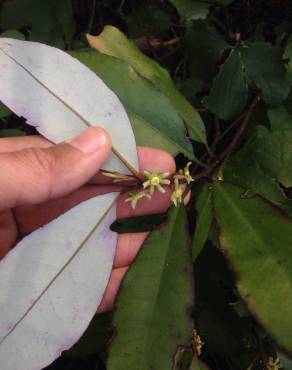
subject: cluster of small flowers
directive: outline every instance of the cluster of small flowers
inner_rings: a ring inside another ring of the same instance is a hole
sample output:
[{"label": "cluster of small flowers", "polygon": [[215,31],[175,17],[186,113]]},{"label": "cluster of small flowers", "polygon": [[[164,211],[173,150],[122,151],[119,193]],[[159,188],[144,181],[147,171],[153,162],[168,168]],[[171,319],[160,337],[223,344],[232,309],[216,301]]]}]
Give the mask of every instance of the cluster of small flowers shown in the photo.
[{"label": "cluster of small flowers", "polygon": [[[171,180],[167,178],[171,175],[167,172],[162,173],[155,171],[152,172],[148,171],[144,171],[146,179],[143,183],[143,190],[140,191],[130,192],[126,202],[131,202],[132,209],[135,209],[138,201],[144,198],[150,199],[153,194],[155,190],[157,190],[162,193],[165,193],[165,188],[164,190],[163,185],[171,185]],[[173,203],[176,206],[183,201],[183,194],[186,187],[186,183],[189,184],[194,180],[190,174],[189,168],[192,162],[189,162],[183,170],[179,170],[173,177],[174,188],[170,198]]]},{"label": "cluster of small flowers", "polygon": [[279,370],[283,368],[283,367],[281,363],[279,358],[274,359],[273,357],[269,357],[268,360],[266,368],[268,370]]}]

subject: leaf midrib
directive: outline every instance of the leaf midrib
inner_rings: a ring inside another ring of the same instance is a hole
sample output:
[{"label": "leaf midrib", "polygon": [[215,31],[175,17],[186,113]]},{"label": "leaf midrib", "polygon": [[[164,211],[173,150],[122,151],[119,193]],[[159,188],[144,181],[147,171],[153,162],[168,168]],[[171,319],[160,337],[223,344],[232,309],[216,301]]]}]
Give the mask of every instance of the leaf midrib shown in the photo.
[{"label": "leaf midrib", "polygon": [[[28,69],[19,62],[12,56],[0,47],[0,51],[1,51],[9,58],[27,73],[32,78],[52,95],[63,104],[85,124],[85,126],[89,127],[93,127],[93,125],[88,121],[77,111],[63,99],[52,90],[48,87],[40,80]],[[123,163],[133,175],[139,178],[139,173],[123,156],[113,145],[112,147],[112,151]]]},{"label": "leaf midrib", "polygon": [[[162,274],[161,272],[159,282],[157,285],[156,293],[154,294],[155,298],[153,301],[150,318],[150,320],[148,320],[148,326],[146,326],[150,329],[147,331],[145,335],[144,346],[144,356],[146,360],[146,353],[149,353],[148,349],[150,348],[149,342],[151,342],[151,337],[154,317],[156,309],[156,304],[159,300],[159,297],[162,290],[161,288],[163,281],[163,280],[166,263],[163,263],[161,268]],[[166,262],[169,253],[170,245],[173,236],[177,218],[176,214],[176,218],[173,220],[171,232],[167,233],[168,238],[167,243],[168,247],[165,252],[163,261]]]},{"label": "leaf midrib", "polygon": [[26,310],[23,314],[12,327],[8,332],[0,341],[0,345],[6,340],[9,335],[13,333],[18,326],[26,317],[37,304],[63,272],[71,263],[83,248],[87,242],[91,237],[97,229],[101,223],[110,211],[117,200],[118,194],[106,210],[102,216],[97,222],[92,229],[86,236],[71,256],[55,275],[34,301]]}]

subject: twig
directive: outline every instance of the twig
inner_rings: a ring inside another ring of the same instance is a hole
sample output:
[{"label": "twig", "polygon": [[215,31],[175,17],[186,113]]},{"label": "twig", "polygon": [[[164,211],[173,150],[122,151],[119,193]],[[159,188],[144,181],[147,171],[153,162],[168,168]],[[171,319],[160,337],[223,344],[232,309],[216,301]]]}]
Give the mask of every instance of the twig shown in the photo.
[{"label": "twig", "polygon": [[92,0],[92,6],[91,11],[90,18],[88,26],[88,31],[86,32],[90,34],[93,26],[95,14],[96,8],[96,0]]},{"label": "twig", "polygon": [[244,113],[240,115],[235,121],[230,124],[226,130],[222,132],[222,135],[221,133],[218,139],[218,142],[228,134],[233,128],[235,126],[244,118],[245,114]]},{"label": "twig", "polygon": [[209,146],[207,142],[205,145],[205,147],[207,152],[210,158],[215,158],[216,157],[213,152],[213,151]]},{"label": "twig", "polygon": [[253,99],[246,114],[243,119],[242,123],[238,130],[234,136],[231,142],[224,152],[219,155],[206,169],[196,175],[192,176],[195,182],[201,179],[209,176],[214,169],[220,165],[221,169],[237,146],[243,134],[249,123],[259,100],[259,92]]},{"label": "twig", "polygon": [[218,117],[215,114],[214,121],[214,125],[215,131],[213,141],[211,147],[212,152],[215,153],[216,148],[219,140],[220,134],[220,125]]},{"label": "twig", "polygon": [[208,165],[209,164],[213,161],[211,160],[217,157],[215,153],[216,147],[219,140],[220,134],[219,118],[215,115],[214,119],[215,127],[215,132],[214,137],[210,148],[208,144],[206,144],[206,149],[209,157],[207,161]]},{"label": "twig", "polygon": [[226,161],[234,150],[238,144],[241,138],[241,137],[249,123],[260,97],[259,93],[257,93],[253,99],[248,110],[246,115],[245,116],[239,129],[234,136],[230,144],[227,148],[222,154],[222,158]]},{"label": "twig", "polygon": [[146,36],[148,37],[143,37],[135,39],[134,41],[136,45],[141,51],[145,52],[154,51],[158,49],[162,49],[169,48],[175,46],[180,42],[180,38],[176,37],[166,41],[163,41],[159,39],[154,36]]}]

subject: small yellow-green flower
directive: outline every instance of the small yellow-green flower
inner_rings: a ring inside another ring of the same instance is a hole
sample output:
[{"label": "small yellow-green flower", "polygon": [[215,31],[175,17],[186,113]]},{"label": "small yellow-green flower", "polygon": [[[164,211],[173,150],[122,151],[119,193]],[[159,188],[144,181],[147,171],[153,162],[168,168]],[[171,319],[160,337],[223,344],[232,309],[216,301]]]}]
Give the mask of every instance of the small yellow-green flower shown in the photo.
[{"label": "small yellow-green flower", "polygon": [[182,202],[182,198],[185,188],[185,186],[179,183],[179,181],[176,177],[174,180],[175,188],[171,196],[171,201],[175,204],[173,205],[177,206],[177,204]]},{"label": "small yellow-green flower", "polygon": [[269,357],[268,359],[267,366],[266,365],[267,370],[278,370],[283,368],[282,364],[281,363],[279,358],[274,359],[273,357]]},{"label": "small yellow-green flower", "polygon": [[196,330],[193,330],[193,338],[192,342],[193,346],[193,349],[197,355],[197,356],[201,356],[202,352],[202,349],[204,345],[204,343],[201,338],[200,335],[197,334]]},{"label": "small yellow-green flower", "polygon": [[153,171],[153,172],[148,171],[144,171],[147,180],[143,183],[144,190],[145,189],[149,189],[149,192],[151,196],[156,188],[160,193],[165,193],[165,189],[161,186],[164,185],[168,185],[170,184],[170,180],[166,178],[169,176],[169,172],[162,173]]},{"label": "small yellow-green flower", "polygon": [[134,192],[130,192],[129,195],[129,197],[124,201],[129,202],[131,202],[131,205],[133,209],[135,209],[138,201],[146,197],[149,199],[151,199],[151,195],[147,191],[143,190],[145,191]]},{"label": "small yellow-green flower", "polygon": [[189,184],[194,181],[194,180],[190,174],[189,168],[192,162],[188,162],[184,169],[183,170],[179,170],[179,172],[180,178],[181,178],[185,179],[188,184]]}]

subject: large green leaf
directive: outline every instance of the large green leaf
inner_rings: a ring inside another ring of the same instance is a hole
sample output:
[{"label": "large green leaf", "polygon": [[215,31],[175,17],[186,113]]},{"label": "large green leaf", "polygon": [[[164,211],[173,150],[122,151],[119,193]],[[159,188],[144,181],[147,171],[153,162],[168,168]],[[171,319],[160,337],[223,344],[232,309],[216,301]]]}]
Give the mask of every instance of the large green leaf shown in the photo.
[{"label": "large green leaf", "polygon": [[284,210],[292,214],[292,205],[290,200],[286,198],[281,188],[275,179],[269,176],[267,172],[261,167],[257,159],[258,150],[260,150],[256,136],[246,144],[241,150],[231,157],[224,168],[223,175],[225,180],[234,184],[242,186],[247,189],[246,194],[242,197],[248,197],[254,194],[260,195]]},{"label": "large green leaf", "polygon": [[0,34],[0,37],[11,38],[22,40],[25,40],[25,38],[24,34],[16,30],[10,29],[12,30],[8,30]]},{"label": "large green leaf", "polygon": [[201,191],[198,196],[196,204],[197,215],[195,232],[193,242],[192,249],[193,261],[195,261],[198,256],[203,248],[208,236],[210,229],[212,221],[212,189],[207,183]]},{"label": "large green leaf", "polygon": [[273,47],[267,43],[259,42],[255,42],[246,47],[241,49],[241,53],[245,69],[247,75],[262,92],[264,100],[269,104],[273,106],[279,105],[287,96],[290,90],[290,84],[287,79],[285,66],[282,57],[282,52],[280,48]]},{"label": "large green leaf", "polygon": [[[12,0],[3,4],[1,11],[0,19],[1,29],[19,29],[32,24],[34,19],[34,13],[31,11],[34,9],[36,13],[38,11],[40,12],[46,9],[37,6],[38,0],[27,0],[25,3],[21,0]],[[46,3],[46,1],[43,2]],[[44,26],[45,29],[45,23]]]},{"label": "large green leaf", "polygon": [[168,370],[172,368],[173,357],[176,352],[178,346],[189,343],[192,331],[192,321],[189,314],[193,299],[192,268],[186,228],[186,212],[183,206],[172,210],[169,223],[159,231],[154,231],[147,240],[136,261],[125,278],[117,304],[113,322],[116,329],[116,336],[109,353],[108,370],[118,370],[123,369],[134,370],[147,370],[151,369]]},{"label": "large green leaf", "polygon": [[4,130],[0,130],[0,137],[14,137],[25,136],[26,134],[25,132],[18,129],[2,129]]},{"label": "large green leaf", "polygon": [[276,108],[272,109],[271,109],[267,112],[270,123],[271,129],[273,131],[285,130],[289,129],[292,130],[292,116],[288,111],[284,105],[282,105]]},{"label": "large green leaf", "polygon": [[256,154],[258,163],[264,170],[267,173],[286,187],[291,187],[292,185],[292,129],[270,131],[263,126],[259,126],[257,138],[258,144],[258,149]]},{"label": "large green leaf", "polygon": [[156,2],[143,1],[135,4],[135,11],[130,14],[125,16],[127,24],[127,32],[130,38],[134,39],[141,38],[141,40],[145,40],[145,36],[152,36],[154,35],[158,37],[161,36],[170,29],[172,22],[170,17],[168,13],[162,10],[160,4]]},{"label": "large green leaf", "polygon": [[9,115],[10,113],[11,115],[11,112],[4,104],[0,102],[0,119],[5,117]]},{"label": "large green leaf", "polygon": [[210,4],[206,2],[206,3],[200,1],[186,0],[170,0],[170,2],[177,10],[183,21],[187,22],[187,23],[193,20],[201,19],[205,19],[208,16]]},{"label": "large green leaf", "polygon": [[31,31],[29,34],[29,40],[43,42],[61,48],[65,48],[64,37],[66,42],[70,42],[75,31],[75,24],[73,16],[72,2],[69,0],[57,1],[59,0],[43,0],[41,7],[39,0],[13,0],[5,2],[1,11],[0,22],[1,28],[6,29],[19,29],[27,26],[31,27]]},{"label": "large green leaf", "polygon": [[215,79],[209,96],[204,100],[204,104],[208,107],[210,111],[214,113],[224,120],[229,120],[242,111],[246,104],[248,99],[248,86],[243,74],[242,65],[239,57],[237,53],[233,51],[221,68]]},{"label": "large green leaf", "polygon": [[99,36],[95,37],[89,36],[88,38],[91,46],[103,53],[109,55],[114,56],[125,61],[131,65],[136,72],[136,73],[155,84],[169,99],[181,118],[184,120],[190,134],[193,139],[203,143],[206,141],[204,125],[200,116],[196,110],[191,105],[179,91],[176,87],[168,72],[153,60],[146,56],[137,48],[135,44],[128,39],[123,33],[116,28],[108,25]]},{"label": "large green leaf", "polygon": [[[142,113],[139,115],[128,109],[127,109],[134,133],[136,140],[137,144],[143,146],[150,146],[156,148],[160,148],[168,152],[173,155],[175,155],[180,151],[184,152],[188,158],[193,158],[193,153],[190,145],[185,137],[184,129],[174,131],[179,133],[179,140],[177,143],[171,135],[169,136],[170,132],[162,129],[161,132],[158,125],[157,129],[155,126],[157,121],[159,124],[160,114],[155,116],[154,115],[149,118]],[[172,112],[172,108],[171,110],[166,112],[166,118],[170,112]],[[175,127],[179,129],[179,125]],[[160,122],[165,122],[162,119]],[[148,107],[146,104],[144,108]],[[171,118],[173,119],[176,115]]]},{"label": "large green leaf", "polygon": [[185,131],[181,119],[167,97],[161,91],[157,90],[151,82],[146,80],[138,74],[127,63],[116,58],[99,53],[95,51],[78,51],[70,54],[77,58],[100,76],[103,80],[119,97],[126,109],[132,123],[136,139],[139,145],[150,145],[154,147],[158,147],[168,151],[172,154],[182,152],[190,158],[193,158],[192,147],[185,137]]},{"label": "large green leaf", "polygon": [[215,74],[215,69],[216,63],[218,63],[224,50],[229,47],[229,46],[214,28],[210,28],[205,21],[200,20],[192,23],[192,26],[187,29],[184,42],[185,42],[186,52],[192,75],[206,82],[211,82]]},{"label": "large green leaf", "polygon": [[272,336],[287,350],[292,351],[291,321],[292,317],[292,300],[291,296],[292,284],[292,219],[258,196],[251,198],[242,198],[243,189],[234,185],[223,183],[216,183],[214,187],[214,205],[217,222],[220,230],[220,244],[235,272],[237,286],[243,298],[246,302],[250,310],[258,319]]}]

